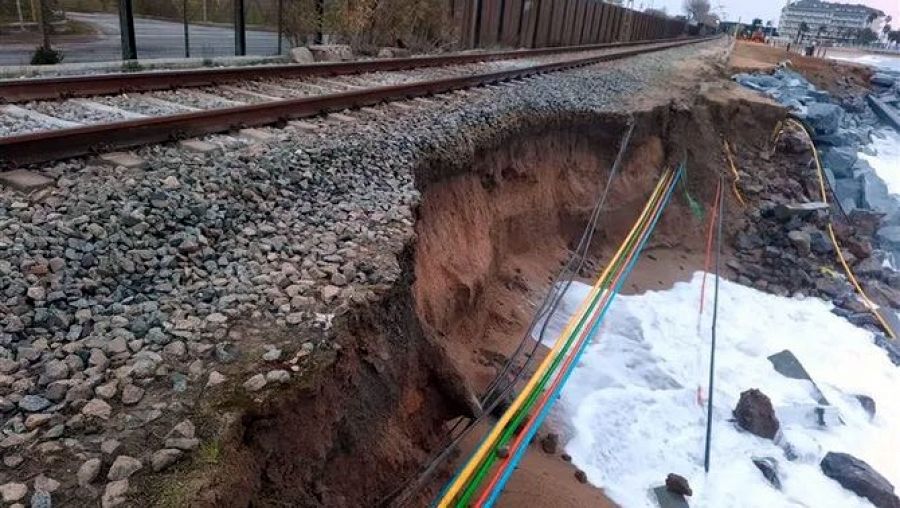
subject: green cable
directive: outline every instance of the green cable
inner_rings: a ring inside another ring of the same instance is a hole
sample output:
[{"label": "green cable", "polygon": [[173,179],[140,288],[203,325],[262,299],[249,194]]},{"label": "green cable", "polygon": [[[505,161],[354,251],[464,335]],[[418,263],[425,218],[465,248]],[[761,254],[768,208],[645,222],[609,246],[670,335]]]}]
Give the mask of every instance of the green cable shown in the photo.
[{"label": "green cable", "polygon": [[686,200],[692,213],[698,220],[702,221],[704,214],[702,205],[693,198],[689,193],[687,186],[688,175],[687,172],[687,166],[685,162],[681,162],[684,170],[682,181],[682,186]]},{"label": "green cable", "polygon": [[[539,383],[530,394],[511,422],[507,426],[494,448],[494,452],[488,455],[477,471],[475,475],[456,503],[457,507],[464,508],[477,489],[484,477],[490,470],[497,458],[496,450],[506,445],[511,438],[514,431],[518,428],[522,421],[528,414],[537,398],[543,390],[547,382],[562,360],[575,339],[583,328],[588,318],[593,312],[604,292],[599,291],[589,306],[588,311],[583,314],[576,328],[568,337],[565,345],[554,359],[551,366],[543,375]],[[614,261],[613,268],[601,284],[601,288],[606,290],[613,276],[628,256],[621,256]],[[634,246],[641,234],[637,234],[629,237],[626,241],[626,248],[624,252],[629,252]],[[642,230],[650,219],[649,215],[641,222],[641,226],[636,231]],[[660,196],[665,194],[660,192]]]}]

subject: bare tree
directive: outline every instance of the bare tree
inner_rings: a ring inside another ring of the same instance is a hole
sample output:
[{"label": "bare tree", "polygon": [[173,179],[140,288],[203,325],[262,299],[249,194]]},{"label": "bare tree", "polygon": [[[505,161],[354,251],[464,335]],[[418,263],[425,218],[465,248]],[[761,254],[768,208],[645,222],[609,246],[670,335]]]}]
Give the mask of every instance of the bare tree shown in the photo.
[{"label": "bare tree", "polygon": [[683,9],[688,16],[689,19],[696,21],[703,21],[707,16],[711,8],[709,0],[684,0]]}]

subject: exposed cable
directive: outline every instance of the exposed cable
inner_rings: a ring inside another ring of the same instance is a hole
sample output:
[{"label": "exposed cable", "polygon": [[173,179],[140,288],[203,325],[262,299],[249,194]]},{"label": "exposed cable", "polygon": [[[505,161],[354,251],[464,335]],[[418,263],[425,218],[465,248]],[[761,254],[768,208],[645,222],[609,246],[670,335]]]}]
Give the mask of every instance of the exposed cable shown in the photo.
[{"label": "exposed cable", "polygon": [[[585,263],[601,213],[604,208],[613,182],[617,176],[635,128],[634,117],[629,117],[626,130],[621,139],[618,150],[602,193],[595,203],[590,216],[577,245],[566,264],[556,275],[551,283],[550,290],[543,300],[519,343],[502,368],[489,385],[481,399],[482,415],[466,422],[463,418],[458,419],[445,436],[443,444],[412,482],[405,482],[392,492],[381,502],[381,507],[393,503],[400,506],[416,493],[450,455],[471,430],[496,408],[513,389],[534,360],[538,349],[542,343],[549,321],[556,312],[563,296]],[[508,383],[503,382],[510,370],[530,339],[535,328],[543,317],[544,321],[541,330],[530,351],[525,362]],[[462,430],[455,436],[453,435],[461,426]]]},{"label": "exposed cable", "polygon": [[508,480],[527,449],[527,445],[533,437],[557,400],[562,389],[568,380],[593,337],[598,333],[601,324],[615,297],[639,259],[639,255],[653,231],[683,172],[683,166],[677,171],[668,174],[664,192],[653,206],[653,211],[646,219],[640,233],[629,242],[633,246],[620,258],[623,262],[604,294],[598,311],[592,313],[588,326],[580,335],[570,355],[567,356],[556,377],[548,389],[544,391],[536,408],[536,416],[527,420],[508,452],[509,456],[501,461],[499,468],[475,505],[477,507],[490,507],[496,502]]},{"label": "exposed cable", "polygon": [[[839,263],[843,268],[848,279],[856,290],[863,302],[879,323],[891,340],[897,338],[894,332],[878,311],[878,307],[866,294],[853,273],[843,254],[833,229],[832,221],[830,215],[826,228]],[[777,141],[787,123],[799,128],[813,153],[818,179],[819,188],[822,202],[828,204],[826,188],[826,181],[817,148],[806,125],[796,118],[789,117],[775,127],[778,129],[773,137]]]},{"label": "exposed cable", "polygon": [[739,190],[737,185],[740,180],[740,176],[734,162],[730,146],[727,140],[723,139],[724,151],[734,178],[732,182],[732,190],[739,203],[743,206],[747,205]]},{"label": "exposed cable", "polygon": [[720,174],[718,189],[719,211],[717,223],[715,260],[715,272],[711,332],[711,344],[707,406],[707,415],[704,460],[704,466],[705,472],[709,473],[712,430],[712,424],[714,389],[715,360],[717,333],[718,305],[719,291],[721,246],[723,218],[725,214],[725,193],[721,191],[723,178]]}]

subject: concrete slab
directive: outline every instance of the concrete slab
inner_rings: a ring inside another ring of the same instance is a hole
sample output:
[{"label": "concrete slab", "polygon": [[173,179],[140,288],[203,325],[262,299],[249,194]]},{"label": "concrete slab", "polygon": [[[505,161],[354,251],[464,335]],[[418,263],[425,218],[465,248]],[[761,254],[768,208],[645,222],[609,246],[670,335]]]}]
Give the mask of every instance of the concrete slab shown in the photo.
[{"label": "concrete slab", "polygon": [[22,169],[12,170],[13,171],[0,172],[0,186],[6,187],[21,192],[28,193],[45,188],[54,184],[53,180],[38,173]]},{"label": "concrete slab", "polygon": [[670,492],[664,485],[653,488],[652,491],[656,498],[660,508],[689,508],[689,505],[683,495]]},{"label": "concrete slab", "polygon": [[267,101],[281,101],[286,99],[283,97],[279,97],[268,95],[253,91],[249,90],[241,89],[243,88],[227,85],[217,85],[222,89],[230,91],[238,94],[242,94],[251,97],[255,97]]},{"label": "concrete slab", "polygon": [[411,111],[419,109],[409,103],[403,102],[391,102],[387,105],[396,109],[404,111]]},{"label": "concrete slab", "polygon": [[121,166],[130,169],[143,169],[149,166],[147,161],[131,153],[125,152],[112,152],[99,155],[100,160],[109,165],[116,167]]},{"label": "concrete slab", "polygon": [[183,140],[179,142],[179,147],[188,151],[203,154],[207,154],[217,152],[220,148],[213,144],[203,141],[195,139],[188,140]]},{"label": "concrete slab", "polygon": [[147,115],[130,111],[85,99],[72,99],[72,102],[76,103],[87,109],[100,112],[121,116],[127,119],[135,119],[146,118]]},{"label": "concrete slab", "polygon": [[302,130],[310,132],[319,131],[319,126],[315,124],[303,121],[289,121],[288,124],[290,126]]},{"label": "concrete slab", "polygon": [[250,128],[245,129],[241,129],[239,132],[240,136],[252,142],[257,142],[261,143],[269,141],[274,139],[274,135],[262,130],[258,129]]},{"label": "concrete slab", "polygon": [[348,115],[340,113],[332,113],[327,116],[328,119],[344,123],[352,123],[356,122],[356,119]]},{"label": "concrete slab", "polygon": [[366,107],[359,108],[362,112],[376,116],[384,116],[384,112],[381,110],[371,107],[366,106]]},{"label": "concrete slab", "polygon": [[811,377],[799,361],[790,350],[785,350],[767,357],[772,364],[776,371],[788,378],[808,381],[812,384],[814,392],[814,397],[818,403],[827,406],[829,403]]},{"label": "concrete slab", "polygon": [[28,118],[42,123],[48,126],[60,128],[70,128],[82,126],[83,124],[62,119],[47,115],[25,108],[15,105],[10,104],[8,105],[0,106],[0,111],[12,116],[23,118]]}]

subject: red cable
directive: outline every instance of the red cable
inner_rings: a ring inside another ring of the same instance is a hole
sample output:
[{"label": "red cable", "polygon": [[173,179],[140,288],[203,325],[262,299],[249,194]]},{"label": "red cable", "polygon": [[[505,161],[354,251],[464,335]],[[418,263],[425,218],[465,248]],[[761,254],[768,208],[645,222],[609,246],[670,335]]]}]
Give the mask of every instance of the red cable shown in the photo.
[{"label": "red cable", "polygon": [[708,229],[706,250],[703,275],[701,286],[699,307],[699,311],[698,315],[702,315],[704,306],[705,294],[705,284],[711,260],[711,256],[713,235],[713,228],[718,211],[718,207],[721,196],[721,179],[719,179],[716,189],[715,200],[711,211]]}]

